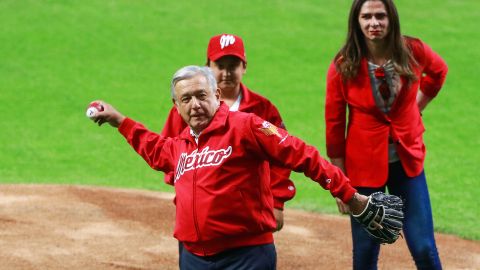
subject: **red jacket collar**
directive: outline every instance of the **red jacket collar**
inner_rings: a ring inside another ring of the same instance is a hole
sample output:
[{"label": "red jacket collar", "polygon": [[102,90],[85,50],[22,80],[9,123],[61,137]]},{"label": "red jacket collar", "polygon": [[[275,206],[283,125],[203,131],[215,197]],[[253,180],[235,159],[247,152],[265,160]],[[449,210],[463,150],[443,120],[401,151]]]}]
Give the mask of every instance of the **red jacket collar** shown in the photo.
[{"label": "red jacket collar", "polygon": [[258,106],[258,104],[257,104],[259,101],[256,95],[250,90],[242,83],[240,83],[240,90],[242,95],[242,99],[238,110],[241,111],[249,111],[248,109],[252,107]]},{"label": "red jacket collar", "polygon": [[[220,105],[209,124],[201,133],[203,135],[208,133],[221,127],[225,126],[229,112],[229,107],[222,101],[220,101]],[[185,139],[189,140],[193,139],[190,133],[191,130],[189,126],[183,130],[179,136],[181,139]]]}]

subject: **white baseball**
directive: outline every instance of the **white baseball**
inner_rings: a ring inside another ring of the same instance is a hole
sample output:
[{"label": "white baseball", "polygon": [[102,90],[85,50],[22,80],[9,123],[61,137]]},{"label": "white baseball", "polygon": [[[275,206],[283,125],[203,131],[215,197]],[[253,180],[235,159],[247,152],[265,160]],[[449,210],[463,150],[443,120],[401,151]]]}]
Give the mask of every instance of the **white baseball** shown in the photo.
[{"label": "white baseball", "polygon": [[97,108],[92,106],[93,107],[89,107],[86,112],[86,116],[90,118],[91,118],[95,117],[98,112],[98,109]]}]

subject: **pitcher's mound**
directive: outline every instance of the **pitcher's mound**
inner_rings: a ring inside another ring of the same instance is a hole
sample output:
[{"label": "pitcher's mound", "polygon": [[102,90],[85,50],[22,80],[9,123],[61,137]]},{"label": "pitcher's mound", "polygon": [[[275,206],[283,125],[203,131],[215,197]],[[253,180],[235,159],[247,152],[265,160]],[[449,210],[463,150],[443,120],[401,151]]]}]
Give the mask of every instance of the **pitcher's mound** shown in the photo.
[{"label": "pitcher's mound", "polygon": [[[173,238],[174,214],[174,207],[171,194],[146,191],[77,186],[37,185],[0,185],[0,269],[178,269],[178,242]],[[278,256],[278,269],[351,269],[351,244],[348,218],[332,215],[322,215],[295,210],[285,209],[285,225],[282,231],[274,234]],[[437,242],[444,269],[479,269],[480,261],[480,242],[470,241],[451,236],[436,234]],[[404,239],[399,239],[395,244],[382,247],[379,265],[379,269],[415,269],[414,265],[408,252]]]}]

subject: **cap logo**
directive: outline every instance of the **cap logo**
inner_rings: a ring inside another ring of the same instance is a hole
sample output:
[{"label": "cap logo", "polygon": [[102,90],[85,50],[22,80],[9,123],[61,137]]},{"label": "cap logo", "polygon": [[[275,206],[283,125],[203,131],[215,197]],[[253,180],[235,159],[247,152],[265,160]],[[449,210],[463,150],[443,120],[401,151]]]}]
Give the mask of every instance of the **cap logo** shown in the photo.
[{"label": "cap logo", "polygon": [[225,49],[223,48],[230,46],[228,45],[233,45],[235,42],[235,37],[232,35],[222,35],[220,39],[220,43],[221,49]]}]

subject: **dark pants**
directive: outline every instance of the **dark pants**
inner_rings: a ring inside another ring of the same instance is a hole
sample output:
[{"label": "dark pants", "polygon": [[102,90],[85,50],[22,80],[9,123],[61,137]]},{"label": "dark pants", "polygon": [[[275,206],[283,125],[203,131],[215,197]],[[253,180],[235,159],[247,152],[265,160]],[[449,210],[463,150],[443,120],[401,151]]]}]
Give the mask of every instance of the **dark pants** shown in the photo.
[{"label": "dark pants", "polygon": [[[415,177],[407,177],[400,162],[396,162],[389,165],[389,174],[386,186],[390,194],[396,195],[402,198],[405,204],[404,209],[405,214],[403,231],[408,247],[418,269],[442,269],[435,242],[432,215],[428,189],[424,172]],[[380,247],[380,245],[370,238],[367,233],[362,228],[360,224],[352,219],[351,221],[353,245],[353,269],[377,269],[377,264]],[[369,195],[377,191],[385,191],[385,187],[380,188],[357,188],[358,192],[365,195]]]},{"label": "dark pants", "polygon": [[179,246],[179,265],[181,270],[276,270],[276,252],[274,244],[269,244],[236,248],[222,252],[216,255],[203,257],[192,254],[180,243]]}]

